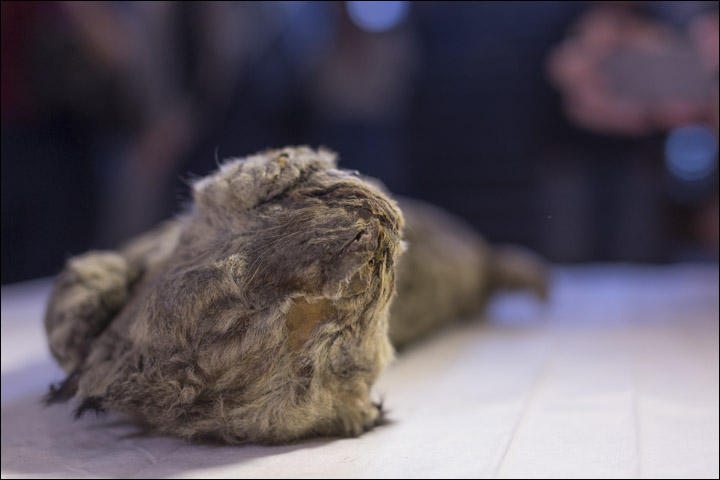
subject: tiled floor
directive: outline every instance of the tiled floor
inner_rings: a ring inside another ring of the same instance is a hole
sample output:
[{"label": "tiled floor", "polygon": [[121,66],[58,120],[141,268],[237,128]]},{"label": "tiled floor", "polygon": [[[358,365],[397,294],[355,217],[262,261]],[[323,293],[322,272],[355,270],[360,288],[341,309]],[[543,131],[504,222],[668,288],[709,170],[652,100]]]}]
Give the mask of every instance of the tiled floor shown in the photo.
[{"label": "tiled floor", "polygon": [[544,307],[523,296],[503,296],[491,305],[487,320],[464,323],[404,352],[382,377],[375,392],[384,398],[393,422],[355,439],[314,440],[281,447],[195,445],[168,438],[140,436],[132,424],[116,416],[72,422],[67,405],[43,409],[38,402],[49,384],[62,376],[46,352],[41,320],[49,283],[45,281],[2,288],[2,478],[47,476],[320,477],[651,477],[718,478],[718,266],[639,267],[615,265],[557,269],[552,301]]}]

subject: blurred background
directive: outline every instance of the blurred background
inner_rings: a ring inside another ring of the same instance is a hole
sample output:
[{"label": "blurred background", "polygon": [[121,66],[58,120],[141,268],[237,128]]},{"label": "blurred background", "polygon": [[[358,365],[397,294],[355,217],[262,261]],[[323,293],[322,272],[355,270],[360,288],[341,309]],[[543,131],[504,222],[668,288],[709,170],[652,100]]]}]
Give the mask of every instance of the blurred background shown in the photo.
[{"label": "blurred background", "polygon": [[218,160],[291,144],[325,145],[339,152],[341,165],[381,179],[392,192],[425,199],[463,217],[492,241],[522,244],[559,263],[610,261],[635,262],[718,261],[718,11],[717,2],[146,2],[1,2],[2,159],[2,284],[58,273],[66,258],[92,248],[109,248],[180,211],[189,198],[188,182],[215,169]]}]

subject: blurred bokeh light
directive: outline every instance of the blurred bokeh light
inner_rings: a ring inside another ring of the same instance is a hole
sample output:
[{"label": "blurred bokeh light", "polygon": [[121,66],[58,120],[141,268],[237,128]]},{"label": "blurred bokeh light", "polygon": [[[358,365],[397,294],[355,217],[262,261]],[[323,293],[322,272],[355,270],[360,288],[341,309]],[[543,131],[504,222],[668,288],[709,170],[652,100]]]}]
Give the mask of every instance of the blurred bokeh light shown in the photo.
[{"label": "blurred bokeh light", "polygon": [[380,32],[392,29],[401,23],[407,16],[410,2],[404,1],[346,1],[346,5],[350,18],[354,24],[363,30],[370,32]]},{"label": "blurred bokeh light", "polygon": [[675,128],[668,134],[665,150],[665,157],[668,168],[671,173],[680,179],[690,182],[705,180],[713,174],[717,168],[718,143],[715,135],[708,127],[701,125],[688,125]]}]

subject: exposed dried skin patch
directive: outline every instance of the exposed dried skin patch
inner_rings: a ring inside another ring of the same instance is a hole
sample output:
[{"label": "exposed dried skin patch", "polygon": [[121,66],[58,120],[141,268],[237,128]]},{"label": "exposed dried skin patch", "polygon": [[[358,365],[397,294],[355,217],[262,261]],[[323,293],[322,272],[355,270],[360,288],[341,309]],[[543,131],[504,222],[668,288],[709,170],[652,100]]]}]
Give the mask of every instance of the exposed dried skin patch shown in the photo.
[{"label": "exposed dried skin patch", "polygon": [[337,318],[338,312],[329,299],[320,299],[310,302],[304,297],[300,297],[294,300],[285,318],[290,342],[293,351],[298,351],[303,347],[317,326]]}]

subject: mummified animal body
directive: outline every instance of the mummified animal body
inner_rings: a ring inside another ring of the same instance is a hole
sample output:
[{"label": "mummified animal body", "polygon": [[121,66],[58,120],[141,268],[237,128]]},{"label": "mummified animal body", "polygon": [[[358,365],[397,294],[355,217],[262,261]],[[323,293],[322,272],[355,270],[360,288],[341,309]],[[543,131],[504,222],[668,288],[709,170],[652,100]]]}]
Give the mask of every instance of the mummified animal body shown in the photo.
[{"label": "mummified animal body", "polygon": [[[402,212],[380,185],[353,172],[337,169],[334,153],[302,147],[273,150],[224,164],[217,172],[193,184],[194,204],[186,213],[135,239],[118,251],[95,251],[70,259],[56,281],[44,320],[52,353],[69,377],[48,395],[50,403],[80,397],[79,415],[88,410],[126,412],[160,432],[189,439],[211,437],[230,443],[281,443],[312,435],[342,436],[357,435],[380,422],[382,408],[371,401],[370,388],[393,354],[391,340],[399,347],[456,318],[479,309],[493,286],[528,287],[544,292],[543,266],[529,255],[493,250],[467,226],[432,207],[409,201],[402,204],[409,225],[405,230]],[[391,309],[398,271],[398,296]],[[409,250],[401,257],[404,233]]]}]

